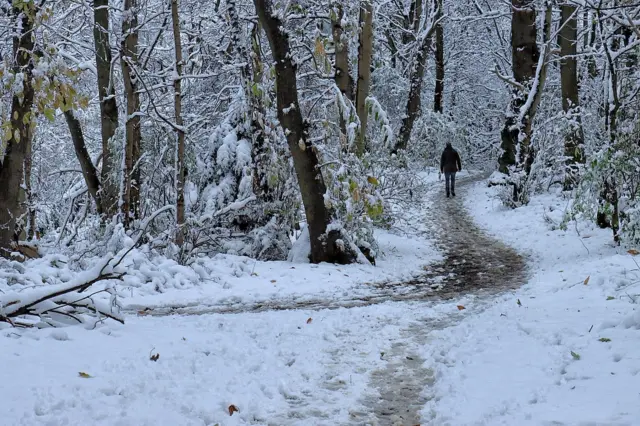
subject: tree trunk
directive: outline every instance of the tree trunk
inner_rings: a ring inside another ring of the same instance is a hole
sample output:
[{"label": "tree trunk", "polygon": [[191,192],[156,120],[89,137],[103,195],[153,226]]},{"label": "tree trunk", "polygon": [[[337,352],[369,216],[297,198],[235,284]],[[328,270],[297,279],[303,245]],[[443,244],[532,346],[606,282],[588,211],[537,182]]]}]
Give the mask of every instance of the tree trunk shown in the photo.
[{"label": "tree trunk", "polygon": [[14,94],[12,99],[9,131],[11,131],[4,147],[4,156],[0,158],[0,206],[0,256],[9,257],[16,247],[21,231],[25,212],[24,169],[27,158],[31,150],[31,138],[34,119],[31,111],[34,99],[32,54],[34,49],[33,20],[37,12],[35,3],[20,3],[20,7],[13,7],[12,13],[15,23],[13,42],[13,72],[23,74],[21,93]]},{"label": "tree trunk", "polygon": [[137,0],[124,0],[124,6],[122,27],[123,37],[121,49],[121,62],[127,105],[127,111],[125,132],[124,165],[123,169],[121,211],[124,225],[128,228],[133,220],[139,218],[140,208],[139,190],[140,182],[140,167],[138,163],[140,157],[141,143],[140,108],[140,98],[137,85],[136,69],[138,65],[138,11]]},{"label": "tree trunk", "polygon": [[415,10],[413,18],[413,30],[416,35],[418,34],[420,29],[421,19],[423,11],[423,0],[415,0]]},{"label": "tree trunk", "polygon": [[184,243],[185,207],[184,189],[186,176],[184,163],[185,145],[185,133],[183,125],[181,106],[181,80],[183,72],[183,65],[181,37],[180,28],[178,6],[178,0],[171,0],[171,10],[175,55],[174,97],[174,101],[175,123],[177,136],[176,157],[176,217],[177,221],[176,244],[181,247]]},{"label": "tree trunk", "polygon": [[20,239],[33,240],[36,228],[36,216],[35,201],[31,183],[32,172],[33,132],[33,128],[29,126],[29,131],[28,142],[26,145],[27,150],[24,162],[24,182],[26,202],[26,206],[28,211],[26,225],[26,233],[21,234]]},{"label": "tree trunk", "polygon": [[435,26],[432,26],[423,37],[420,44],[418,51],[414,58],[411,68],[410,85],[408,100],[406,106],[406,111],[403,118],[399,136],[397,139],[396,145],[393,152],[397,152],[401,150],[406,150],[413,128],[414,122],[421,112],[421,94],[425,71],[428,53],[431,47],[431,39]]},{"label": "tree trunk", "polygon": [[73,110],[70,109],[63,112],[67,123],[73,143],[76,156],[80,164],[83,176],[89,193],[95,202],[97,211],[100,216],[103,212],[101,184],[97,171],[92,161],[86,146],[81,125],[79,121],[74,115]]},{"label": "tree trunk", "polygon": [[438,113],[443,113],[444,80],[445,76],[444,51],[444,41],[443,26],[440,20],[443,13],[443,0],[437,0],[437,9],[436,18],[437,22],[435,31],[436,47],[435,53],[436,71],[436,76],[434,96],[434,111]]},{"label": "tree trunk", "polygon": [[344,29],[342,26],[342,22],[344,14],[343,8],[341,3],[335,3],[331,12],[332,35],[335,48],[335,82],[339,89],[346,98],[352,101],[354,100],[354,82],[349,70],[349,41],[347,37],[343,37]]},{"label": "tree trunk", "polygon": [[109,7],[108,0],[94,0],[94,17],[95,23],[93,31],[96,54],[96,66],[101,119],[102,155],[102,164],[101,179],[103,192],[102,196],[104,212],[108,217],[116,213],[118,191],[116,183],[112,176],[113,160],[111,153],[110,143],[116,131],[118,124],[118,111],[114,87],[111,80],[111,65],[112,57],[109,36]]},{"label": "tree trunk", "polygon": [[535,2],[531,0],[512,0],[511,38],[512,56],[512,71],[516,82],[520,85],[520,89],[515,89],[514,98],[511,103],[510,110],[507,115],[505,125],[501,133],[502,144],[501,142],[502,153],[499,159],[499,170],[503,173],[509,173],[509,168],[517,164],[516,153],[521,129],[527,124],[520,122],[519,116],[522,108],[525,104],[527,96],[527,91],[522,89],[529,88],[535,76],[540,53],[537,43],[537,35]]},{"label": "tree trunk", "polygon": [[579,87],[576,56],[578,39],[577,24],[577,10],[576,6],[565,4],[561,6],[561,17],[559,37],[561,60],[560,64],[562,101],[562,109],[566,113],[576,112],[572,116],[576,123],[571,125],[571,128],[565,137],[564,153],[567,158],[567,174],[564,185],[566,189],[570,189],[574,186],[576,177],[576,164],[585,162],[584,154],[583,139],[579,109]]},{"label": "tree trunk", "polygon": [[360,8],[360,16],[359,20],[360,30],[360,37],[358,53],[358,76],[356,92],[356,112],[359,118],[360,126],[355,145],[355,152],[358,157],[363,156],[366,149],[366,139],[368,115],[368,110],[366,104],[366,100],[369,94],[371,74],[372,53],[373,45],[373,6],[370,0],[362,0]]},{"label": "tree trunk", "polygon": [[324,197],[326,189],[319,165],[317,150],[308,139],[298,100],[296,73],[296,68],[292,60],[288,34],[283,30],[282,21],[273,13],[270,0],[254,0],[255,7],[261,23],[267,35],[272,53],[276,71],[276,82],[277,112],[280,123],[286,134],[300,188],[310,235],[311,247],[311,261],[315,263],[334,260],[328,254],[326,242],[327,237],[326,232],[331,219],[331,214],[324,202]]}]

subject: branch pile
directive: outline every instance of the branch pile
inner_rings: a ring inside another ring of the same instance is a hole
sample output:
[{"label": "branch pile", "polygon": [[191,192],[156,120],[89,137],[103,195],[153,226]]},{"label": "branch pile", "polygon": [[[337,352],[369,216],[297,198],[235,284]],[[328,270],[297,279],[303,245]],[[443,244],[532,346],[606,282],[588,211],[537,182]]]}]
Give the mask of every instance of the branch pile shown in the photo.
[{"label": "branch pile", "polygon": [[[113,258],[108,258],[91,269],[80,273],[73,279],[66,283],[55,285],[49,285],[0,295],[0,322],[5,322],[16,327],[44,327],[83,323],[87,322],[87,316],[97,318],[101,320],[108,318],[124,324],[124,319],[119,313],[113,281],[122,279],[124,273],[115,272],[110,263]],[[105,282],[105,286],[98,290],[91,288],[100,282]],[[104,293],[109,295],[109,302],[105,301]]]}]

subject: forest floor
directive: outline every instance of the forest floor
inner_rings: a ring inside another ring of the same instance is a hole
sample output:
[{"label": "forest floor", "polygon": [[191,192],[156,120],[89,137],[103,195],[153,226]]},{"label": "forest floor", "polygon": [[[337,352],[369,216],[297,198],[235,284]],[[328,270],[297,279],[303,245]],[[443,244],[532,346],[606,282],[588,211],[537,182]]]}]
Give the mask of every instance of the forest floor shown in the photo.
[{"label": "forest floor", "polygon": [[[92,330],[80,327],[42,330],[0,329],[0,390],[5,396],[0,407],[1,423],[28,425],[383,425],[640,425],[640,268],[635,257],[610,243],[610,234],[580,222],[575,229],[563,230],[558,227],[566,206],[559,193],[535,197],[529,206],[514,210],[503,209],[480,177],[460,179],[457,198],[446,199],[437,179],[429,197],[415,213],[412,229],[401,233],[381,233],[381,242],[386,254],[377,267],[256,263],[232,256],[221,256],[206,271],[216,271],[219,279],[194,283],[190,273],[170,263],[149,272],[146,265],[131,263],[131,269],[152,278],[129,281],[131,294],[124,301],[129,314],[126,325],[104,323]],[[171,277],[160,276],[163,270],[173,270]],[[229,416],[230,405],[238,409]]]}]

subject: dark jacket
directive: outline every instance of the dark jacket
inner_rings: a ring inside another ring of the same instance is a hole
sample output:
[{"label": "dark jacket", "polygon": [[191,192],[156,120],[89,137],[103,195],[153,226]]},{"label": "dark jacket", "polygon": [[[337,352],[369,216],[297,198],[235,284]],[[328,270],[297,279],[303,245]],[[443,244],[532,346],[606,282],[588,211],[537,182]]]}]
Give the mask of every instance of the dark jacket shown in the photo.
[{"label": "dark jacket", "polygon": [[441,157],[440,168],[441,172],[449,173],[456,172],[461,170],[461,162],[460,157],[457,151],[450,146],[447,146],[444,150]]}]

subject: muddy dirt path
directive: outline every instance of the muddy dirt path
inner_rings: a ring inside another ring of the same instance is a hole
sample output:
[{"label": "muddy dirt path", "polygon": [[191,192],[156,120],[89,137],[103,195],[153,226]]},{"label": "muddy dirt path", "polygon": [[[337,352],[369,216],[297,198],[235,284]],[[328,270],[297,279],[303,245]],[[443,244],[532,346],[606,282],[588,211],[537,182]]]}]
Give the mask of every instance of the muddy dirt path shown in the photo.
[{"label": "muddy dirt path", "polygon": [[220,304],[208,305],[195,304],[153,308],[148,310],[141,306],[131,306],[124,312],[132,314],[144,309],[147,316],[222,314],[303,309],[312,310],[359,307],[394,301],[446,300],[470,293],[481,294],[494,294],[519,287],[524,281],[526,262],[518,253],[494,238],[487,235],[475,225],[465,208],[462,200],[472,184],[482,179],[482,175],[473,178],[461,179],[458,183],[458,197],[446,199],[444,189],[431,192],[434,202],[424,219],[429,225],[430,238],[436,237],[438,247],[444,255],[444,261],[426,266],[425,272],[408,281],[394,282],[387,281],[367,284],[372,289],[367,295],[351,295],[332,298],[306,298],[302,300],[288,299],[268,300],[247,303],[243,301],[226,301]]},{"label": "muddy dirt path", "polygon": [[[423,277],[424,282],[409,283],[419,291],[419,287],[439,276],[444,284],[442,291],[430,293],[428,298],[439,298],[446,299],[470,293],[488,296],[519,287],[526,281],[526,261],[512,249],[481,231],[475,224],[464,207],[463,200],[472,186],[480,177],[458,181],[458,197],[446,199],[443,188],[432,193],[434,201],[432,211],[428,219],[431,230],[437,234],[439,248],[444,252],[445,258],[440,264],[433,265],[429,273]],[[455,325],[460,316],[446,316],[436,319],[425,319],[414,323],[401,333],[403,338],[392,344],[388,355],[389,361],[385,368],[371,373],[370,388],[378,390],[363,399],[362,417],[356,416],[350,420],[349,425],[410,426],[424,424],[428,420],[420,418],[420,412],[430,397],[428,391],[435,381],[433,371],[424,367],[425,361],[415,353],[417,348],[428,343],[430,333]]]}]

